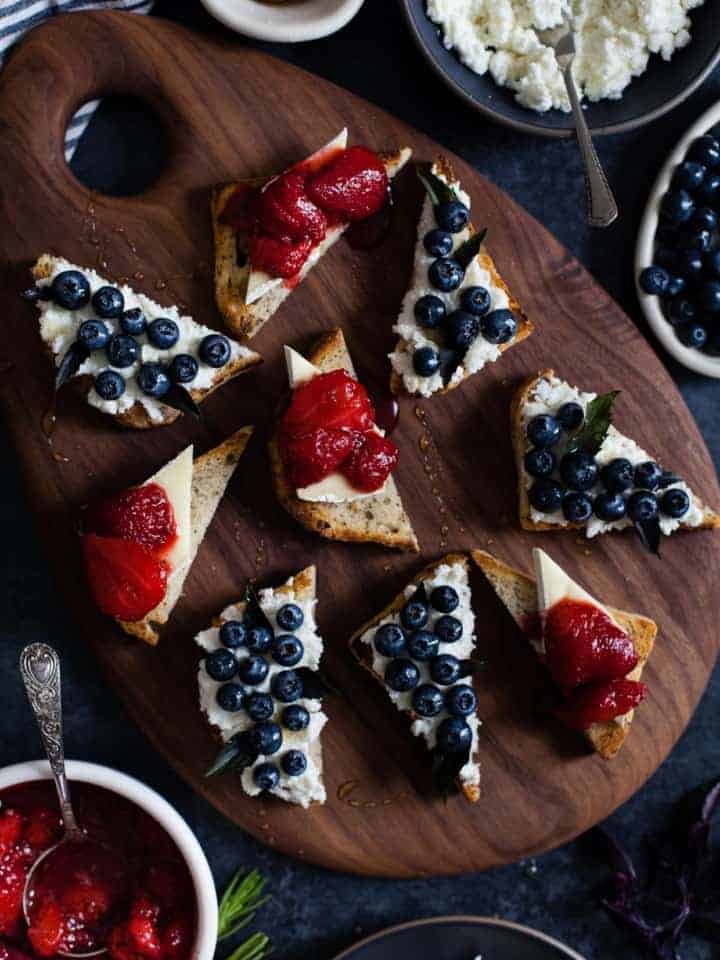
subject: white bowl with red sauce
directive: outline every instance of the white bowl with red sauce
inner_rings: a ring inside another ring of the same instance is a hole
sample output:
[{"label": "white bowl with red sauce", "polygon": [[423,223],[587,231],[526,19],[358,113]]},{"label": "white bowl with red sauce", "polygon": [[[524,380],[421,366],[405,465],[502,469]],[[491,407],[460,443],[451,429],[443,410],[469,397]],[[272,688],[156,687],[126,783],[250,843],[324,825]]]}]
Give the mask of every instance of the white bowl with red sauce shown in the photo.
[{"label": "white bowl with red sauce", "polygon": [[[66,766],[74,805],[82,827],[84,816],[91,821],[94,814],[101,819],[109,809],[122,824],[123,817],[135,817],[125,821],[125,836],[118,837],[118,847],[134,866],[133,880],[143,877],[128,895],[128,903],[145,892],[144,882],[151,890],[153,882],[164,890],[173,885],[188,884],[176,906],[167,906],[156,922],[159,930],[165,919],[170,921],[161,936],[172,935],[169,926],[177,920],[185,929],[185,943],[189,944],[174,960],[212,960],[217,943],[218,907],[214,881],[206,858],[198,841],[180,814],[156,792],[132,777],[107,767],[87,762],[68,760]],[[37,834],[30,831],[34,813],[48,807],[60,816],[47,761],[29,761],[0,769],[0,816],[14,805],[23,817],[23,839],[15,842],[18,847]],[[4,942],[31,958],[43,957],[28,941],[21,923],[20,933],[13,936],[0,934],[0,953]],[[39,846],[33,850],[33,856],[60,839],[59,835],[37,840]],[[118,916],[113,922],[119,926],[130,921]]]}]

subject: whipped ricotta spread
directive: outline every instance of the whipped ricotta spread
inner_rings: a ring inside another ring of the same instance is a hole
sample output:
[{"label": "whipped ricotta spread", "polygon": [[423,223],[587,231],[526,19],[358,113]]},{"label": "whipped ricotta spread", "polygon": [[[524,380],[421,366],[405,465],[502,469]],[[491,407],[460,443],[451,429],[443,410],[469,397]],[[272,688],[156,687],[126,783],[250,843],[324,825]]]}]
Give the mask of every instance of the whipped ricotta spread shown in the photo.
[{"label": "whipped ricotta spread", "polygon": [[[103,400],[92,385],[87,396],[88,403],[105,413],[113,415],[122,414],[138,403],[142,405],[153,423],[161,423],[168,413],[161,401],[142,392],[137,384],[136,375],[141,365],[148,362],[169,363],[176,354],[190,354],[198,360],[198,373],[188,386],[191,390],[208,391],[223,373],[223,368],[214,368],[202,362],[197,351],[204,336],[217,332],[181,314],[176,306],[162,306],[143,294],[134,292],[129,286],[115,283],[102,277],[94,270],[73,264],[62,258],[53,259],[53,270],[50,277],[36,282],[37,287],[47,287],[58,273],[68,270],[77,270],[87,278],[92,295],[102,286],[115,286],[123,293],[126,310],[139,308],[145,316],[148,324],[158,317],[169,318],[178,325],[180,335],[176,345],[166,349],[160,349],[151,344],[144,334],[135,337],[140,347],[137,360],[131,367],[113,368],[108,360],[104,349],[93,351],[74,376],[94,376],[106,369],[116,369],[126,381],[126,391],[116,400]],[[79,327],[85,321],[96,317],[91,303],[76,310],[67,310],[48,300],[39,300],[41,337],[53,354],[57,368],[76,337]],[[228,338],[231,350],[230,363],[241,357],[252,357],[252,351]],[[120,332],[118,320],[102,319],[111,335]]]},{"label": "whipped ricotta spread", "polygon": [[[509,308],[509,299],[504,289],[495,283],[489,271],[483,267],[476,256],[467,267],[463,281],[457,289],[447,294],[430,285],[427,271],[436,258],[427,252],[423,243],[424,236],[436,226],[432,202],[426,194],[419,220],[412,278],[402,304],[400,314],[393,329],[401,340],[389,357],[393,369],[401,378],[408,393],[429,397],[446,386],[440,371],[428,377],[419,376],[414,370],[413,355],[417,349],[428,346],[436,348],[441,345],[439,335],[433,336],[434,331],[422,328],[416,322],[414,312],[415,305],[422,296],[431,294],[442,300],[448,314],[458,308],[462,291],[469,286],[481,286],[489,291],[491,298],[490,311]],[[498,345],[488,342],[480,332],[468,349],[461,365],[454,371],[448,386],[454,386],[467,376],[480,370],[488,363],[497,360],[501,353]],[[450,183],[434,165],[432,173],[452,187],[460,201],[470,209],[470,198],[457,182]],[[469,227],[454,235],[453,251],[470,237]]]},{"label": "whipped ricotta spread", "polygon": [[[303,698],[294,702],[306,709],[310,715],[310,723],[305,729],[297,732],[282,728],[283,742],[281,750],[299,749],[306,755],[307,769],[299,776],[289,777],[281,770],[279,784],[270,792],[284,800],[307,808],[313,802],[325,803],[326,794],[322,779],[322,768],[319,736],[327,720],[320,700]],[[303,644],[304,654],[295,669],[303,667],[313,671],[318,671],[323,650],[323,642],[317,631],[315,616],[316,599],[299,599],[292,590],[276,591],[269,587],[259,592],[258,601],[276,634],[288,633],[277,624],[276,617],[279,608],[290,603],[296,604],[303,612],[303,624],[292,632]],[[210,723],[218,729],[224,742],[234,735],[251,728],[255,724],[244,710],[233,712],[223,710],[216,701],[217,689],[223,685],[208,676],[201,661],[198,671],[199,696],[201,708]],[[261,792],[253,780],[253,769],[263,762],[276,762],[277,755],[268,757],[261,755],[253,766],[244,769],[241,776],[242,785],[247,794],[254,797]],[[219,627],[214,626],[196,635],[196,642],[204,651],[211,652],[222,647],[219,637]],[[273,676],[284,668],[270,659],[268,675],[262,683],[252,687],[253,691],[269,693]],[[244,607],[230,604],[220,615],[220,621],[242,620]],[[244,659],[248,652],[241,648],[232,652],[238,660]],[[276,720],[286,704],[276,702],[276,709],[272,719]]]},{"label": "whipped ricotta spread", "polygon": [[[460,563],[449,564],[441,564],[432,575],[423,581],[428,595],[438,586],[450,586],[456,590],[459,600],[458,606],[451,614],[462,623],[463,631],[459,640],[453,643],[439,643],[439,654],[449,653],[461,660],[470,659],[475,645],[474,616],[471,605],[471,593],[465,567]],[[387,693],[399,711],[413,714],[411,728],[413,735],[423,737],[431,751],[435,746],[438,725],[450,715],[445,709],[433,717],[425,718],[415,715],[412,706],[412,692],[397,692],[386,686]],[[472,743],[468,761],[460,770],[459,777],[463,784],[476,785],[480,783],[480,770],[477,758],[479,719],[475,713],[464,718],[472,731]],[[360,637],[360,641],[371,648],[373,656],[373,671],[382,678],[391,659],[382,655],[375,649],[374,638],[378,629],[385,624],[400,624],[399,611],[382,619]],[[420,684],[433,683],[427,662],[414,661],[420,673]],[[430,607],[428,623],[426,629],[432,632],[436,621],[443,615]],[[416,591],[418,584],[409,584],[403,593],[408,600]],[[471,682],[467,677],[458,682],[466,684]],[[449,691],[454,685],[442,688]]]},{"label": "whipped ricotta spread", "polygon": [[490,74],[496,83],[512,90],[521,105],[542,112],[553,109],[569,112],[570,106],[562,74],[552,47],[552,32],[540,39],[535,31],[551,31],[569,19],[574,26],[576,51],[573,74],[580,93],[590,101],[620,98],[632,79],[645,73],[651,54],[660,54],[667,62],[675,51],[689,44],[691,25],[689,11],[702,5],[705,0],[427,0],[427,15],[442,29],[445,48],[454,49],[462,62],[479,75]]},{"label": "whipped ricotta spread", "polygon": [[[554,415],[565,402],[578,402],[585,411],[588,405],[597,395],[593,393],[583,392],[554,376],[550,379],[540,378],[521,412],[521,426],[524,437],[530,420],[541,413]],[[600,469],[616,458],[626,458],[633,466],[654,459],[633,440],[619,432],[611,425],[604,441],[594,458]],[[679,520],[659,513],[659,522],[662,533],[668,536],[682,525],[693,527],[701,525],[704,517],[703,509],[685,481],[679,480],[664,489],[682,489],[690,499],[689,511]],[[593,516],[586,523],[586,534],[588,538],[613,530],[620,530],[633,525],[628,517],[608,522]],[[530,517],[533,522],[542,522],[564,526],[568,524],[561,510],[545,514],[530,506]],[[523,481],[528,489],[532,486],[533,479],[520,463]],[[595,487],[585,492],[592,498],[603,490],[602,485],[598,482]],[[562,458],[564,437],[555,449],[558,462]],[[529,449],[527,442],[525,449]]]}]

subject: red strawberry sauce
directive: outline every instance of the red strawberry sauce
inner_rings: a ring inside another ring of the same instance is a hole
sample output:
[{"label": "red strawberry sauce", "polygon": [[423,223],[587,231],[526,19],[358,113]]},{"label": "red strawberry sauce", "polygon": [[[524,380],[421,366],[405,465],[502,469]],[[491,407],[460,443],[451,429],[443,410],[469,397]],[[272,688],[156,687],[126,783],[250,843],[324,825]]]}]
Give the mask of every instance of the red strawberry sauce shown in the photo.
[{"label": "red strawberry sauce", "polygon": [[[54,786],[46,780],[23,783],[0,792],[0,960],[52,957],[60,950],[74,952],[89,951],[107,944],[111,960],[189,960],[195,936],[196,905],[190,873],[174,841],[154,819],[130,801],[98,786],[81,783],[72,784],[73,801],[79,823],[88,834],[88,843],[63,845],[38,867],[28,926],[22,913],[22,896],[26,875],[38,856],[61,839],[62,829]],[[98,844],[121,853],[108,852],[106,864],[99,859]]]}]

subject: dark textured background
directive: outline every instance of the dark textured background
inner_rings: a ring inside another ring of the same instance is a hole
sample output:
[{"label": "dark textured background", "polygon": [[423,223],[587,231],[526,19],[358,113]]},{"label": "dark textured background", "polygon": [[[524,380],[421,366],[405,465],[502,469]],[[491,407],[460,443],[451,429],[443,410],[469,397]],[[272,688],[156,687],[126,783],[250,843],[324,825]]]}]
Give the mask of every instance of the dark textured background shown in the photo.
[{"label": "dark textured background", "polygon": [[[594,902],[604,874],[586,843],[577,842],[536,861],[463,878],[397,882],[365,880],[329,873],[285,859],[260,846],[218,815],[179,780],[133,726],[76,637],[37,545],[18,474],[8,454],[0,488],[0,529],[11,548],[3,551],[1,576],[7,587],[0,598],[0,669],[6,677],[1,703],[0,765],[40,756],[40,747],[16,672],[20,647],[35,640],[49,640],[63,651],[67,751],[70,756],[111,764],[150,783],[178,807],[198,834],[220,887],[238,866],[258,866],[269,877],[274,897],[256,924],[272,937],[277,957],[293,960],[308,956],[327,959],[359,937],[396,922],[449,913],[497,915],[535,926],[563,940],[592,959],[639,956]],[[591,232],[585,225],[580,161],[574,143],[533,139],[492,124],[449,95],[411,43],[398,8],[387,0],[368,0],[358,17],[335,37],[296,46],[261,44],[267,50],[348,88],[396,114],[454,150],[506,190],[560,238],[637,321],[642,322],[633,289],[632,263],[636,230],[647,194],[665,155],[690,123],[720,95],[720,70],[683,106],[646,129],[602,140],[597,146],[620,205],[621,220],[605,232]],[[638,847],[644,833],[664,827],[674,803],[690,788],[720,775],[720,741],[717,718],[720,705],[720,679],[717,672],[683,739],[647,786],[610,818],[608,828]],[[162,164],[162,134],[142,107],[121,97],[105,103],[87,131],[71,166],[88,185],[113,193],[132,193],[154,178]],[[665,358],[697,420],[718,466],[720,462],[719,381],[698,377]],[[159,1],[155,12],[202,30],[217,29],[197,2]],[[683,960],[698,960],[712,955],[707,946],[688,940]],[[172,691],[168,691],[168,722],[172,722]]]}]

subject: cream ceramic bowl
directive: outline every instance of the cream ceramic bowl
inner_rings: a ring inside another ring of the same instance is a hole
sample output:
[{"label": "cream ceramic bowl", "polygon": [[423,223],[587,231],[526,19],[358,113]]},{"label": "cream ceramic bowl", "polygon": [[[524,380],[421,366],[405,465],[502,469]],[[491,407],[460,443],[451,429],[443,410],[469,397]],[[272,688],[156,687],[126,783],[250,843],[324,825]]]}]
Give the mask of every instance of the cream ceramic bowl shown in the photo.
[{"label": "cream ceramic bowl", "polygon": [[244,35],[267,41],[288,42],[298,42],[318,39],[334,33],[346,25],[360,9],[365,0],[290,0],[282,3],[262,2],[258,0],[201,0],[208,12],[226,26]]},{"label": "cream ceramic bowl", "polygon": [[[134,778],[105,766],[86,762],[68,760],[65,765],[72,789],[72,782],[83,782],[102,787],[128,799],[154,818],[175,842],[189,869],[193,882],[197,906],[197,932],[192,954],[194,960],[213,960],[217,942],[218,918],[218,907],[213,878],[206,858],[198,841],[180,814],[156,792]],[[23,783],[51,778],[47,761],[29,761],[0,769],[0,790]]]}]

